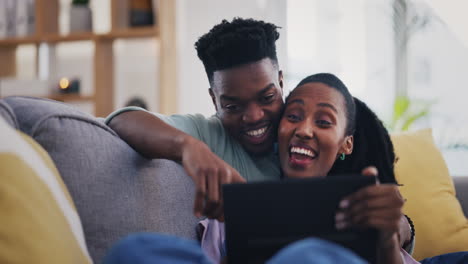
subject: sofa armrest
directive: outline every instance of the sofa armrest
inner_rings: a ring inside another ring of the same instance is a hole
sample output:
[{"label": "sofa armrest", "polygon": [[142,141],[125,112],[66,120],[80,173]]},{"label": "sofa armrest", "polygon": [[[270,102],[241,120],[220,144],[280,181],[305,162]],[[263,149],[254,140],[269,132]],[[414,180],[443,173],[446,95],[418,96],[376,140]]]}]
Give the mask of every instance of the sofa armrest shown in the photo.
[{"label": "sofa armrest", "polygon": [[468,176],[454,176],[453,179],[455,186],[456,191],[456,195],[463,209],[465,216],[467,216],[468,218]]},{"label": "sofa armrest", "polygon": [[4,119],[9,125],[16,129],[18,128],[18,126],[15,114],[14,113],[10,106],[3,101],[5,100],[0,99],[0,118]]}]

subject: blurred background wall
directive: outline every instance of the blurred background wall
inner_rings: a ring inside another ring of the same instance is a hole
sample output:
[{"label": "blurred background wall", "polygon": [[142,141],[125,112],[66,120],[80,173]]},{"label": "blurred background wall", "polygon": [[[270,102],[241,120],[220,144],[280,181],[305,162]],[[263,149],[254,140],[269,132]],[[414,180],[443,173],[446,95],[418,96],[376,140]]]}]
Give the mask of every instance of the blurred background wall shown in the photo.
[{"label": "blurred background wall", "polygon": [[[220,0],[160,0],[165,1],[175,1],[176,67],[177,86],[168,88],[176,92],[175,108],[177,113],[201,113],[208,116],[215,112],[207,91],[209,86],[202,64],[198,59],[193,45],[198,38],[223,19],[231,20],[235,16],[262,19],[280,26],[280,39],[277,44],[280,65],[285,74],[286,94],[305,76],[319,72],[331,72],[343,79],[353,94],[365,100],[379,115],[392,131],[410,130],[427,127],[433,128],[436,142],[444,153],[452,175],[468,175],[468,111],[465,107],[468,96],[468,84],[464,78],[468,75],[468,17],[463,12],[468,9],[468,2],[462,0]],[[158,72],[160,65],[159,41],[152,38],[117,40],[114,44],[115,57],[113,62],[115,90],[112,99],[114,109],[122,107],[133,97],[139,97],[145,100],[150,111],[160,111]],[[82,94],[94,94],[92,66],[94,45],[88,41],[60,43],[55,48],[57,59],[50,75],[57,79],[64,77],[80,78]],[[38,70],[34,58],[37,52],[47,52],[47,47],[38,50],[32,45],[20,45],[17,52],[17,79],[35,78]],[[106,33],[111,29],[111,0],[91,0],[90,4],[93,14],[93,32]],[[66,35],[69,30],[69,10],[71,0],[60,0],[59,17],[59,32]],[[73,103],[85,111],[93,113],[95,107],[92,102]]]}]

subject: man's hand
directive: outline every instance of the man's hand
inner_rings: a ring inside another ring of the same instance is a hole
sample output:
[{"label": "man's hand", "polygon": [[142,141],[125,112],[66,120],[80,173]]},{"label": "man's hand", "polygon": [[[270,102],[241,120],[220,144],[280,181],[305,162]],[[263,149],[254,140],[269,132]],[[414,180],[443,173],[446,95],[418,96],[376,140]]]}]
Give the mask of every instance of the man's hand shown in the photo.
[{"label": "man's hand", "polygon": [[238,172],[228,164],[215,155],[203,142],[191,137],[187,137],[184,141],[182,152],[182,164],[188,174],[194,181],[196,188],[196,193],[194,205],[194,213],[198,218],[202,215],[222,221],[224,221],[224,215],[221,190],[222,184],[235,183],[243,183],[247,181],[240,176]]},{"label": "man's hand", "polygon": [[196,193],[194,211],[197,216],[205,215],[210,218],[215,218],[222,221],[224,216],[223,212],[221,194],[221,185],[227,183],[245,182],[238,172],[218,157],[210,150],[206,144],[187,134],[163,122],[163,121],[151,114],[143,111],[130,111],[121,114],[113,118],[108,125],[126,142],[133,148],[145,157],[151,159],[168,159],[181,162],[187,173],[193,180],[196,186]]}]

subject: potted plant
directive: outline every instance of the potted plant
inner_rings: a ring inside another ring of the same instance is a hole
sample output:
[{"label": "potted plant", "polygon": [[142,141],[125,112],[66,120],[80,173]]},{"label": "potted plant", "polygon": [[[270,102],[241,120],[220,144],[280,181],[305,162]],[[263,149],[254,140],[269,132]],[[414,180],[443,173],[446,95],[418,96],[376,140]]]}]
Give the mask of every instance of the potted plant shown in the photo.
[{"label": "potted plant", "polygon": [[70,32],[88,32],[92,31],[92,14],[91,10],[89,6],[89,0],[73,0],[70,10]]},{"label": "potted plant", "polygon": [[408,131],[413,124],[417,121],[429,115],[431,107],[433,106],[435,102],[430,102],[430,101],[410,99],[408,96],[398,96],[395,100],[394,104],[393,113],[392,119],[387,126],[388,129],[393,132]]}]

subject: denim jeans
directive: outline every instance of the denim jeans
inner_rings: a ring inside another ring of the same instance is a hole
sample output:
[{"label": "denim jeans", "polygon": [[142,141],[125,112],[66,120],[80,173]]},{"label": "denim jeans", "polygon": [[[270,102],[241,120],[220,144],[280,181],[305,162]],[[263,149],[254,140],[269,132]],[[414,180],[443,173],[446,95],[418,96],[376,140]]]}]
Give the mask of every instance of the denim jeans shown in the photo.
[{"label": "denim jeans", "polygon": [[[200,245],[197,241],[185,239],[173,236],[149,233],[138,233],[129,236],[120,241],[111,248],[104,260],[103,264],[150,264],[163,263],[186,264],[190,263],[205,264],[214,264],[202,251]],[[309,238],[294,243],[286,247],[281,250],[266,263],[271,264],[292,264],[290,263],[319,264],[343,263],[352,264],[364,264],[366,262],[349,250],[333,243],[318,239],[313,238]]]},{"label": "denim jeans", "polygon": [[421,264],[441,264],[445,263],[456,264],[468,264],[468,251],[463,251],[465,252],[459,252],[446,254],[433,257],[429,258],[427,258],[421,261]]}]

